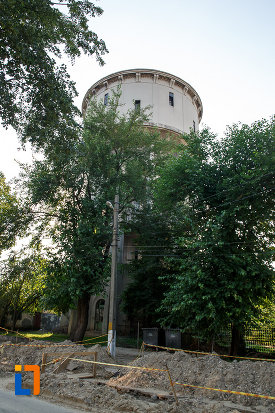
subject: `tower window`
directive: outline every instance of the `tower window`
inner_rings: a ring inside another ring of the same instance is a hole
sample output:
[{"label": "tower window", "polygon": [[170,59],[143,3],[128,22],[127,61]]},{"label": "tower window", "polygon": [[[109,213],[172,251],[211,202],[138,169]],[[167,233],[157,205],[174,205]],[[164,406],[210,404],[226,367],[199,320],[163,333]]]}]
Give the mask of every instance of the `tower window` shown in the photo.
[{"label": "tower window", "polygon": [[135,100],[134,104],[135,106],[135,110],[139,112],[140,111],[140,107],[141,101],[139,100]]},{"label": "tower window", "polygon": [[170,106],[174,106],[174,93],[170,92],[169,93],[169,104]]},{"label": "tower window", "polygon": [[196,125],[194,119],[193,122],[193,131],[196,132]]},{"label": "tower window", "polygon": [[104,96],[104,105],[106,106],[108,103],[108,94],[107,92]]}]

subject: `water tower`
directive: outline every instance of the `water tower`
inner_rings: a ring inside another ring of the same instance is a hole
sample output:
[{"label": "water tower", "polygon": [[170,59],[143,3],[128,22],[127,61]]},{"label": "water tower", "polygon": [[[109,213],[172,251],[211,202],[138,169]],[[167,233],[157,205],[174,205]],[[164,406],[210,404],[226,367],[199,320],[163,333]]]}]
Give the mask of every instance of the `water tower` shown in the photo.
[{"label": "water tower", "polygon": [[112,92],[119,85],[121,89],[121,95],[120,102],[122,105],[120,110],[124,114],[130,109],[139,107],[143,108],[150,105],[152,114],[150,120],[145,126],[157,127],[162,132],[174,132],[180,134],[193,130],[197,130],[202,117],[203,109],[201,99],[193,87],[183,80],[171,74],[157,70],[145,69],[131,69],[114,73],[107,76],[98,81],[89,88],[83,100],[82,109],[84,115],[89,102],[92,97],[107,104]]},{"label": "water tower", "polygon": [[[162,134],[171,133],[175,134],[179,136],[183,133],[189,133],[190,129],[197,132],[202,117],[203,109],[201,100],[198,94],[192,86],[185,81],[171,74],[157,70],[147,69],[130,69],[117,72],[109,75],[101,79],[92,85],[87,92],[83,100],[82,109],[84,116],[91,99],[101,100],[106,106],[113,90],[120,86],[121,93],[120,102],[120,111],[125,114],[129,109],[140,108],[150,106],[151,115],[149,121],[145,124],[147,128],[157,128]],[[89,320],[87,329],[91,331],[99,333],[101,332],[105,333],[107,329],[108,311],[108,300],[100,296],[93,296],[90,301]],[[118,260],[123,263],[129,262],[135,256],[135,248],[131,247],[134,243],[135,234],[124,234],[120,237],[119,254]],[[127,318],[123,313],[119,312],[117,316],[117,331],[122,334],[127,332],[129,325]],[[118,297],[129,281],[126,275],[120,274],[118,278]]]}]

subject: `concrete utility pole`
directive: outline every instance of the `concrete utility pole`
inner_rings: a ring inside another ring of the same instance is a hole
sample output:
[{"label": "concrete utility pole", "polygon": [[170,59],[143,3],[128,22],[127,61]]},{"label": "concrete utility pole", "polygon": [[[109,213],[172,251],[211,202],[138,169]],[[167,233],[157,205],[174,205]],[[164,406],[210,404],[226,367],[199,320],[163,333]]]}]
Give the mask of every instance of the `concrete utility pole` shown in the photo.
[{"label": "concrete utility pole", "polygon": [[[119,196],[115,194],[115,201],[113,209],[113,230],[112,253],[111,275],[110,288],[110,297],[109,312],[108,335],[108,346],[109,352],[113,358],[115,357],[116,351],[116,304],[117,306],[116,299],[116,292],[117,270],[117,260],[118,238],[118,224],[119,202]],[[107,204],[110,205],[110,203]]]}]

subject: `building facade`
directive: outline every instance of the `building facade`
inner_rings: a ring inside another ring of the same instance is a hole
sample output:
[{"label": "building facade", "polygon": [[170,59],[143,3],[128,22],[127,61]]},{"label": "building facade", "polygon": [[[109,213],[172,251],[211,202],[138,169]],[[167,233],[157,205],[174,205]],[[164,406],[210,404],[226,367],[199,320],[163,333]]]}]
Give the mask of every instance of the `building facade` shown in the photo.
[{"label": "building facade", "polygon": [[113,90],[120,86],[121,92],[120,104],[122,105],[120,109],[122,113],[127,113],[128,110],[138,106],[142,108],[149,106],[151,114],[150,119],[146,126],[152,126],[156,127],[161,131],[173,132],[181,134],[185,132],[188,133],[191,129],[197,131],[202,117],[203,109],[201,99],[193,87],[181,79],[168,73],[155,70],[145,69],[135,69],[117,72],[103,78],[91,86],[83,99],[82,110],[84,115],[91,98],[95,98],[102,101],[106,104]]},{"label": "building facade", "polygon": [[[183,133],[189,133],[190,129],[195,131],[198,130],[202,116],[203,110],[201,99],[193,87],[183,80],[171,74],[157,70],[145,69],[132,69],[118,72],[108,75],[92,85],[87,92],[83,100],[82,109],[84,116],[91,98],[101,101],[106,105],[114,90],[119,86],[121,91],[120,104],[120,109],[121,113],[127,113],[128,109],[149,107],[150,119],[145,125],[148,128],[157,128],[162,134],[171,133],[179,136]],[[108,291],[106,291],[106,296],[91,297],[90,303],[89,318],[87,331],[93,334],[104,333],[107,331],[109,307]],[[119,241],[118,263],[126,263],[134,258],[135,250],[133,246],[134,242],[135,234],[122,234]],[[117,312],[117,331],[121,334],[129,334],[130,325],[126,315],[119,311]],[[119,272],[117,282],[118,306],[120,302],[120,293],[124,290],[127,285],[128,281],[127,275]],[[69,329],[73,327],[74,323],[74,317],[72,312]]]}]

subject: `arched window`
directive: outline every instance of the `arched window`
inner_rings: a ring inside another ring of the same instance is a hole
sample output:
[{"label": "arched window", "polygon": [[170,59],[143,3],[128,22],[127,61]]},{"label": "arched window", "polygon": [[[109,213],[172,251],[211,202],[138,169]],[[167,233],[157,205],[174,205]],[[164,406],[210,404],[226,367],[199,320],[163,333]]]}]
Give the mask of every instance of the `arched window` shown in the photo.
[{"label": "arched window", "polygon": [[102,330],[103,316],[105,301],[104,299],[101,299],[97,301],[95,309],[95,324],[94,329],[98,331],[100,331]]}]

